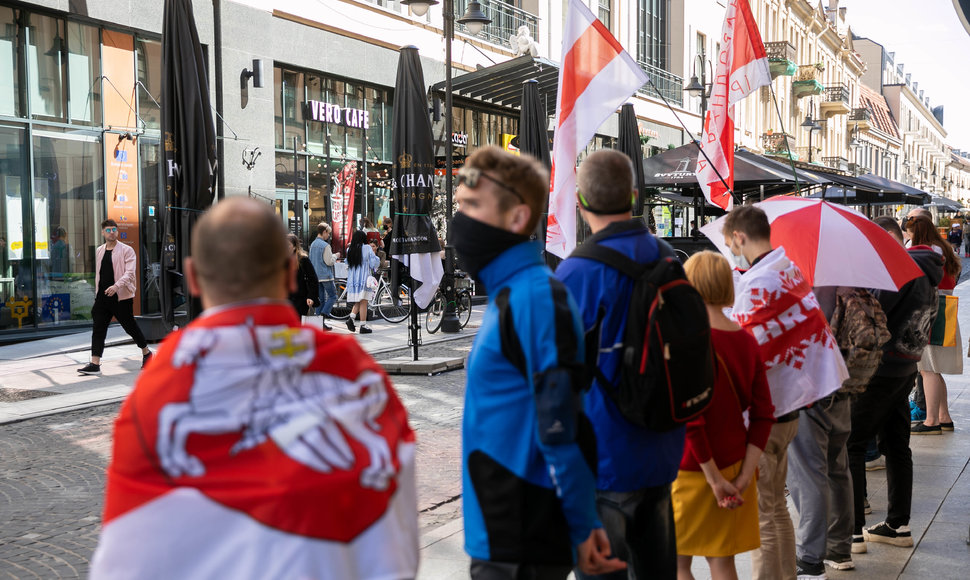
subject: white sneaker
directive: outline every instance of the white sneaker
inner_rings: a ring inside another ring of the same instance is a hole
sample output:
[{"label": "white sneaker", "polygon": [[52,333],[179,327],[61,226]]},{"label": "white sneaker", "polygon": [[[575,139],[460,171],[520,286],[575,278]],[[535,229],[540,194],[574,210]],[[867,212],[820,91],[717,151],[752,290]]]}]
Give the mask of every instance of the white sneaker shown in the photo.
[{"label": "white sneaker", "polygon": [[867,553],[867,543],[864,535],[852,535],[851,553],[857,554]]}]

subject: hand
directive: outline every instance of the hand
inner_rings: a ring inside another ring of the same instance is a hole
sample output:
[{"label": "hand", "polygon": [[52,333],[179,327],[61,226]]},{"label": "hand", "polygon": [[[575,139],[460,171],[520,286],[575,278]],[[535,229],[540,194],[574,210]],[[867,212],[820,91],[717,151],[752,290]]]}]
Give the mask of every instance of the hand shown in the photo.
[{"label": "hand", "polygon": [[742,505],[744,501],[739,491],[734,484],[721,477],[717,480],[709,483],[716,498],[719,507],[727,509],[733,509]]},{"label": "hand", "polygon": [[313,301],[312,299],[308,299],[306,300],[308,308],[309,307],[313,307]]},{"label": "hand", "polygon": [[608,537],[602,528],[597,528],[592,530],[588,538],[582,543],[577,546],[578,567],[584,574],[593,575],[605,574],[626,569],[628,564],[618,559],[610,558],[611,554]]},{"label": "hand", "polygon": [[110,297],[115,295],[116,294],[116,290],[113,286],[109,286],[105,291],[105,296]]},{"label": "hand", "polygon": [[743,495],[750,484],[752,480],[752,476],[746,474],[742,472],[731,482],[735,487],[740,495]]}]

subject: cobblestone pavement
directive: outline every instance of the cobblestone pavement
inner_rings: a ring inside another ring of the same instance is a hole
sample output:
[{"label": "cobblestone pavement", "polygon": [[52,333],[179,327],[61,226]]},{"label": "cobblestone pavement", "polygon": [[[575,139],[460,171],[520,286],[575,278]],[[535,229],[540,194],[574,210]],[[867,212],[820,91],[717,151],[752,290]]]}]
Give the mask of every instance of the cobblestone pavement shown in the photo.
[{"label": "cobblestone pavement", "polygon": [[[112,423],[120,405],[111,404],[0,426],[0,579],[15,578],[86,578],[89,560],[97,543],[103,498],[104,472],[110,453]],[[460,512],[460,425],[465,373],[461,370],[434,376],[392,376],[418,437],[417,463],[420,522],[422,531],[435,527],[458,516]],[[421,357],[467,355],[472,337],[443,345],[421,348]],[[403,355],[400,350],[378,358]]]}]

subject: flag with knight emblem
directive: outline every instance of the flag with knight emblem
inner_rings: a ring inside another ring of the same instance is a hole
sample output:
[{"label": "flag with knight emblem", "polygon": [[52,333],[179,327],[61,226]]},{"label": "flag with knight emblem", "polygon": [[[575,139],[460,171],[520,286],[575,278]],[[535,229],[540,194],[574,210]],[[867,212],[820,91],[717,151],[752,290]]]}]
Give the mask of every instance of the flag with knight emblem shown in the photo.
[{"label": "flag with knight emblem", "polygon": [[383,371],[351,337],[322,333],[318,328],[304,327],[288,303],[268,302],[214,309],[167,338],[125,402],[115,425],[100,542],[92,561],[91,578],[285,578],[342,579],[414,578],[418,563],[417,507],[414,468],[415,440],[404,408]]}]

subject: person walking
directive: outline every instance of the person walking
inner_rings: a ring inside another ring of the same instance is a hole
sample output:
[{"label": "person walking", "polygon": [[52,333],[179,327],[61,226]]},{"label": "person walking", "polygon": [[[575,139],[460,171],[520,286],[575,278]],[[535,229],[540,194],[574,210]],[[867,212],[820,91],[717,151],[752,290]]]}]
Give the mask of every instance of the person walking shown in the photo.
[{"label": "person walking", "polygon": [[[799,428],[799,410],[829,395],[840,387],[848,373],[834,338],[811,290],[798,267],[788,259],[783,247],[771,248],[771,227],[763,210],[754,206],[740,206],[729,212],[722,225],[725,242],[741,272],[735,281],[735,300],[730,318],[754,335],[760,346],[775,412],[776,420],[759,463],[758,495],[761,536],[761,548],[752,554],[754,580],[793,580],[800,574],[824,575],[824,564],[820,562],[796,562],[795,536],[785,494],[788,465],[788,449]],[[783,315],[786,321],[784,325],[777,320]]]},{"label": "person walking", "polygon": [[718,368],[712,401],[704,413],[687,424],[687,444],[672,492],[677,534],[678,580],[693,580],[691,565],[693,555],[706,557],[713,580],[737,580],[734,556],[758,548],[760,544],[757,497],[756,470],[774,423],[774,410],[759,346],[754,337],[728,318],[723,311],[735,302],[730,264],[721,254],[704,251],[692,255],[684,265],[688,279],[704,300],[711,326],[712,340]]},{"label": "person walking", "polygon": [[142,351],[142,368],[144,369],[152,357],[152,352],[148,347],[148,343],[134,317],[133,308],[136,285],[137,259],[135,251],[130,246],[118,242],[118,226],[114,219],[106,219],[101,224],[101,232],[105,243],[98,247],[95,252],[95,278],[96,298],[91,312],[93,322],[91,356],[89,363],[77,371],[83,375],[101,375],[100,364],[104,349],[107,331],[112,318],[116,319],[125,331]]},{"label": "person walking", "polygon": [[[928,246],[910,245],[908,252],[924,274],[908,282],[898,291],[872,290],[872,295],[879,301],[886,316],[890,339],[883,347],[882,359],[871,380],[853,404],[851,414],[851,431],[847,445],[853,489],[854,521],[853,525],[852,554],[867,553],[867,541],[906,547],[914,545],[909,524],[912,501],[913,465],[910,445],[910,414],[908,397],[917,375],[917,364],[929,340],[932,323],[938,304],[936,288],[943,275],[943,259]],[[865,458],[867,445],[877,435],[880,452],[885,456],[888,499],[887,520],[865,529],[865,501],[866,491]],[[886,216],[873,220],[903,245],[903,234],[898,223]]]},{"label": "person walking", "polygon": [[140,376],[114,424],[112,456],[107,470],[103,523],[89,578],[304,578],[377,580],[415,578],[419,561],[416,481],[414,470],[415,438],[405,410],[384,370],[352,338],[303,325],[286,298],[295,287],[298,265],[279,217],[265,204],[243,197],[229,197],[204,214],[193,228],[191,254],[183,267],[190,292],[201,299],[203,314],[165,339],[154,362]]},{"label": "person walking", "polygon": [[[943,430],[951,431],[955,428],[948,408],[947,389],[943,374],[963,375],[963,361],[962,340],[958,322],[954,346],[927,345],[916,367],[922,378],[926,409],[926,416],[924,420],[911,426],[911,433],[918,435],[939,435]],[[944,241],[935,227],[927,219],[920,218],[907,221],[907,229],[913,246],[927,246],[943,257],[943,276],[938,285],[938,295],[952,295],[962,268],[961,262],[948,243]],[[945,324],[945,321],[936,321],[937,324]],[[959,249],[959,244],[952,247]]]},{"label": "person walking", "polygon": [[[591,258],[572,256],[557,266],[556,274],[577,301],[587,339],[596,341],[597,360],[587,362],[599,369],[599,376],[585,396],[585,407],[596,435],[598,464],[596,489],[598,513],[615,554],[628,564],[628,570],[617,572],[611,577],[673,579],[677,574],[677,550],[670,491],[684,447],[684,427],[660,433],[634,424],[624,418],[608,391],[616,389],[620,379],[620,362],[634,280],[612,267]],[[601,244],[643,264],[656,261],[666,243],[649,234],[642,220],[632,218],[631,200],[634,196],[633,166],[628,156],[615,151],[605,150],[591,153],[577,171],[577,187],[581,216],[594,234],[583,244]],[[582,580],[589,578],[579,570],[576,577]]]},{"label": "person walking", "polygon": [[329,242],[332,235],[332,227],[322,221],[317,227],[317,236],[311,244],[309,256],[318,280],[319,305],[315,312],[316,315],[322,316],[322,328],[327,331],[332,329],[326,321],[337,298],[336,288],[334,278],[334,271],[335,257]]},{"label": "person walking", "polygon": [[295,288],[289,295],[289,299],[300,316],[306,316],[312,307],[319,306],[317,275],[307,254],[303,249],[299,237],[291,233],[286,236],[298,264]]},{"label": "person walking", "polygon": [[579,395],[586,386],[583,365],[583,337],[579,315],[570,294],[543,263],[540,243],[528,240],[546,205],[549,177],[542,165],[528,155],[514,156],[492,145],[475,151],[459,171],[455,201],[460,205],[449,228],[450,238],[466,272],[488,288],[490,299],[468,360],[462,431],[462,472],[465,551],[471,556],[470,576],[474,580],[564,580],[576,564],[586,574],[608,573],[626,567],[623,562],[609,558],[609,541],[597,518],[595,506],[595,441]]},{"label": "person walking", "polygon": [[380,264],[380,260],[367,242],[367,234],[359,230],[354,232],[347,254],[348,271],[347,280],[347,303],[354,303],[350,317],[346,321],[347,328],[352,332],[356,331],[354,319],[359,312],[361,323],[360,334],[367,334],[373,331],[366,323],[368,312],[368,302],[372,300],[377,288],[376,280],[373,274]]}]

